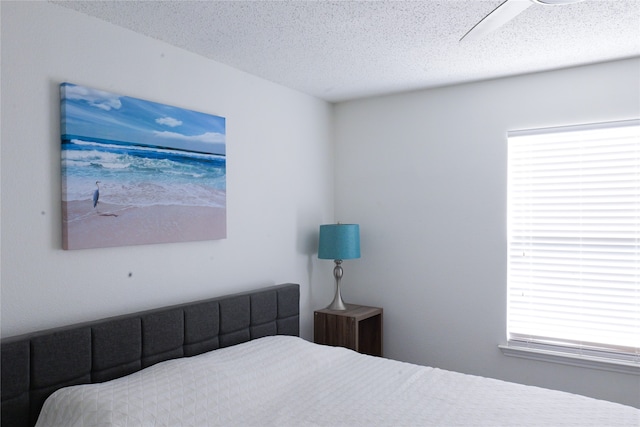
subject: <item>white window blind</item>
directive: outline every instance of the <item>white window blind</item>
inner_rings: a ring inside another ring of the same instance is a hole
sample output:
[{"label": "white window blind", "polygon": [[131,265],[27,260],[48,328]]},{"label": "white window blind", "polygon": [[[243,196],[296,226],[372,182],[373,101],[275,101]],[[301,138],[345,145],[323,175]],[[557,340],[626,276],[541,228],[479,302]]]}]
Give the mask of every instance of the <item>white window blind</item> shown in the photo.
[{"label": "white window blind", "polygon": [[627,121],[508,133],[508,304],[507,317],[508,339],[535,347],[610,357],[640,364],[640,120]]}]

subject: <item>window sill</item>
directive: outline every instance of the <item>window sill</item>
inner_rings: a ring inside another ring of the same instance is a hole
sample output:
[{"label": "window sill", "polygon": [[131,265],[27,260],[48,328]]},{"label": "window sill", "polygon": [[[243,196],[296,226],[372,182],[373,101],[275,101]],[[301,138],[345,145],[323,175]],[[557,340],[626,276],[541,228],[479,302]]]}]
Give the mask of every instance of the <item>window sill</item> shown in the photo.
[{"label": "window sill", "polygon": [[559,351],[532,348],[521,345],[511,343],[507,345],[498,345],[503,354],[507,356],[523,358],[582,367],[597,369],[636,375],[640,375],[640,362],[620,360],[610,358],[576,354],[566,353]]}]

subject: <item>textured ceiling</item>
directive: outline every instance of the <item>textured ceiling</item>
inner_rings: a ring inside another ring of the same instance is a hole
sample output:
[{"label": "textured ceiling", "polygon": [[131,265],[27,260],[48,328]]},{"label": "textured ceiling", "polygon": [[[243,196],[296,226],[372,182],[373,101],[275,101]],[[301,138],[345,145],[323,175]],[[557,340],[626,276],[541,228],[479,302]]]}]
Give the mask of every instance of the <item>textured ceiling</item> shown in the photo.
[{"label": "textured ceiling", "polygon": [[500,4],[503,0],[419,1],[56,1],[52,2],[185,49],[260,77],[332,102],[377,95],[586,64],[616,59],[640,56],[640,0],[590,0],[562,6],[546,6],[535,4],[501,28],[478,41],[458,41],[470,28]]}]

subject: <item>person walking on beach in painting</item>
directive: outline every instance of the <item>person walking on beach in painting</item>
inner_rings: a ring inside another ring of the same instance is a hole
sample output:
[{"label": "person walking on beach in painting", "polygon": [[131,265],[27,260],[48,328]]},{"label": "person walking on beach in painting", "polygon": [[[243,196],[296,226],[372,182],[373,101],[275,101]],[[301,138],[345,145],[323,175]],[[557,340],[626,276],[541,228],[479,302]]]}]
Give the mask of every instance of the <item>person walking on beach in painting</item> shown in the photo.
[{"label": "person walking on beach in painting", "polygon": [[96,181],[96,187],[97,187],[93,194],[93,207],[95,208],[97,205],[99,198],[99,185],[100,181]]}]

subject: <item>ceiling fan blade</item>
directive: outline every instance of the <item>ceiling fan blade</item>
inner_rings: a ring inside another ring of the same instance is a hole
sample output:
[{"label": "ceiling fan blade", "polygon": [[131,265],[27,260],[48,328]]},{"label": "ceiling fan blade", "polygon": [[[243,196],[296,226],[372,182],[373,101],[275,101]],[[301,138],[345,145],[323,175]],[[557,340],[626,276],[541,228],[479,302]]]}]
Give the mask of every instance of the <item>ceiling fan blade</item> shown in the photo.
[{"label": "ceiling fan blade", "polygon": [[564,5],[581,2],[585,0],[532,0],[533,2],[538,3],[544,5]]},{"label": "ceiling fan blade", "polygon": [[531,6],[535,0],[506,0],[468,31],[460,40],[476,40],[495,30],[514,18],[519,14]]}]

